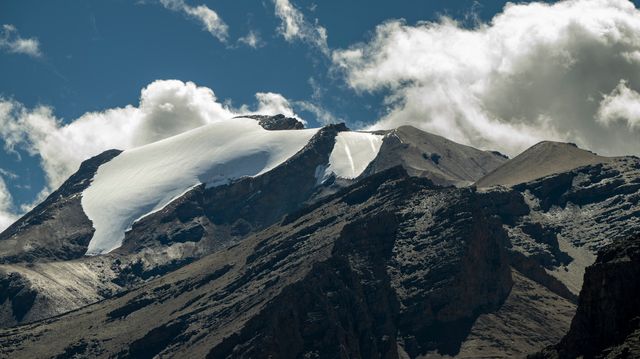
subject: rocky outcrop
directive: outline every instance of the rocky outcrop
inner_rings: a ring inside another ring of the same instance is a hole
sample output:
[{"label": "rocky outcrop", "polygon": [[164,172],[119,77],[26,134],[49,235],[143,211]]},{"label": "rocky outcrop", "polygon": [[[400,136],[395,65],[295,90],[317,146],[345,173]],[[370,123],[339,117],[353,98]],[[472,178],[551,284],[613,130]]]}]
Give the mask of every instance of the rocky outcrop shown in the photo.
[{"label": "rocky outcrop", "polygon": [[0,266],[0,327],[6,327],[51,317],[91,304],[117,293],[122,288],[110,280],[114,276],[109,267],[110,259],[102,257],[89,260],[79,260],[38,263],[4,265]]},{"label": "rocky outcrop", "polygon": [[264,115],[246,115],[239,117],[250,118],[257,120],[262,127],[267,130],[291,130],[304,129],[304,124],[299,120],[295,118],[287,117],[281,114],[272,116]]},{"label": "rocky outcrop", "polygon": [[583,289],[580,294],[578,308],[568,333],[559,344],[531,357],[532,358],[635,358],[640,357],[640,309],[636,300],[640,295],[640,236],[626,240],[618,241],[602,250],[594,264],[586,270]]},{"label": "rocky outcrop", "polygon": [[0,317],[2,322],[9,324],[15,324],[23,319],[33,304],[37,293],[31,288],[30,283],[17,273],[8,273],[0,272],[0,303],[2,303],[2,309]]},{"label": "rocky outcrop", "polygon": [[499,309],[480,315],[474,323],[469,334],[462,343],[460,351],[456,358],[474,359],[483,358],[521,358],[541,348],[554,344],[565,335],[568,330],[575,311],[576,305],[568,300],[552,292],[547,288],[519,272],[514,270],[512,274],[514,285],[503,305]]}]

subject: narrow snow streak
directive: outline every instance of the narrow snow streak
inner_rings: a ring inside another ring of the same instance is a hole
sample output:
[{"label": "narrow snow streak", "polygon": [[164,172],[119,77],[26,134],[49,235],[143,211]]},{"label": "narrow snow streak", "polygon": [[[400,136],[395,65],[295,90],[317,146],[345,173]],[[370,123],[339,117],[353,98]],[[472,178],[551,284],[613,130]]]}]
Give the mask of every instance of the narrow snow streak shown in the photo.
[{"label": "narrow snow streak", "polygon": [[356,170],[353,158],[351,154],[351,152],[348,145],[345,143],[341,144],[341,146],[342,146],[350,165],[351,169],[351,173],[355,173]]},{"label": "narrow snow streak", "polygon": [[382,143],[383,136],[362,132],[340,132],[336,137],[336,142],[329,159],[329,165],[325,173],[325,178],[334,173],[338,178],[353,179],[358,177],[375,158],[378,154]]},{"label": "narrow snow streak", "polygon": [[152,212],[160,210],[178,196],[194,186],[203,183],[208,187],[221,185],[242,177],[260,175],[278,166],[303,148],[319,129],[274,131],[266,131],[254,119],[238,118],[204,126],[170,138],[124,152],[99,168],[91,185],[83,192],[82,203],[84,211],[93,223],[95,232],[88,246],[87,256],[107,253],[121,246],[125,232],[138,219]]}]

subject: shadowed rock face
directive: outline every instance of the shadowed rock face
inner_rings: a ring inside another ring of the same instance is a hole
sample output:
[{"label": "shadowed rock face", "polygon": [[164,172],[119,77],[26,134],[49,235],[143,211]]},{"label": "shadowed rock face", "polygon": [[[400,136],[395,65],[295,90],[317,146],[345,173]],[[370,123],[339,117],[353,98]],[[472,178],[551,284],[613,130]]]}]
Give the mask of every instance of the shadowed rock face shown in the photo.
[{"label": "shadowed rock face", "polygon": [[[512,284],[511,273],[504,248],[505,235],[498,223],[483,211],[475,192],[467,189],[436,189],[429,181],[404,177],[401,170],[391,170],[374,176],[323,200],[312,209],[289,216],[281,225],[273,226],[227,249],[215,253],[123,295],[51,320],[0,332],[0,351],[15,358],[40,356],[79,350],[86,356],[108,357],[117,353],[120,357],[137,357],[138,353],[160,354],[165,357],[289,357],[350,355],[354,357],[397,357],[404,352],[413,357],[431,351],[455,354],[479,314],[497,309],[508,295]],[[35,345],[26,339],[38,337]],[[53,333],[66,333],[63,338]],[[88,344],[79,348],[77,343]]]},{"label": "shadowed rock face", "polygon": [[640,294],[640,236],[626,240],[617,242],[603,249],[594,264],[587,269],[583,288],[580,294],[578,308],[568,333],[559,344],[531,357],[532,358],[635,358],[640,357],[640,309],[636,300]]}]

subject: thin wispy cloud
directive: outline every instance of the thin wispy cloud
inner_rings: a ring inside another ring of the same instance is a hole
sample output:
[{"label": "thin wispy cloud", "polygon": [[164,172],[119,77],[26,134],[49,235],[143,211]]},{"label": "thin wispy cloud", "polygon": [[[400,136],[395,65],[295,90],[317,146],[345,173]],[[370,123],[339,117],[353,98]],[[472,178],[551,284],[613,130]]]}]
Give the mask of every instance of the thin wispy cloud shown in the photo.
[{"label": "thin wispy cloud", "polygon": [[259,32],[252,30],[250,30],[248,34],[238,39],[238,43],[255,49],[265,46],[265,42],[263,41]]},{"label": "thin wispy cloud", "polygon": [[7,178],[11,180],[15,180],[19,178],[19,176],[15,173],[9,170],[8,170],[1,168],[0,169],[0,177],[2,177]]},{"label": "thin wispy cloud", "polygon": [[8,24],[4,24],[0,30],[0,50],[10,53],[18,54],[22,54],[34,57],[41,57],[42,53],[40,47],[40,41],[36,38],[25,38],[21,37],[18,30],[14,25]]},{"label": "thin wispy cloud", "polygon": [[301,41],[317,48],[319,51],[328,56],[330,52],[327,42],[327,31],[323,26],[319,25],[317,20],[313,23],[309,22],[300,10],[293,5],[289,0],[273,0],[275,7],[275,15],[282,21],[278,28],[278,32],[287,42]]},{"label": "thin wispy cloud", "polygon": [[194,19],[202,24],[204,30],[208,32],[222,42],[226,42],[228,37],[228,26],[216,12],[205,5],[190,6],[183,0],[160,0],[160,3],[166,8],[173,11],[180,12]]},{"label": "thin wispy cloud", "polygon": [[342,119],[335,116],[333,113],[317,104],[309,101],[297,101],[293,103],[295,107],[297,107],[314,115],[317,122],[321,123],[325,125],[337,123],[342,122]]}]

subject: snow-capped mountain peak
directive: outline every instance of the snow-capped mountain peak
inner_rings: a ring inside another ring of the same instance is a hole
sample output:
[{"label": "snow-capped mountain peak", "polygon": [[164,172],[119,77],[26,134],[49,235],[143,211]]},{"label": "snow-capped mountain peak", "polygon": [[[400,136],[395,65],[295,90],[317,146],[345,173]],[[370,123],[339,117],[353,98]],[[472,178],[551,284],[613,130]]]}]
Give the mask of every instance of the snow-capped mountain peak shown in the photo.
[{"label": "snow-capped mountain peak", "polygon": [[229,120],[210,124],[170,138],[124,152],[99,168],[90,186],[83,192],[82,207],[96,229],[87,251],[88,255],[106,253],[120,246],[125,232],[138,219],[161,208],[193,187],[204,183],[208,187],[222,185],[244,176],[257,176],[278,166],[304,147],[319,129],[267,131],[253,118],[236,118]]}]

